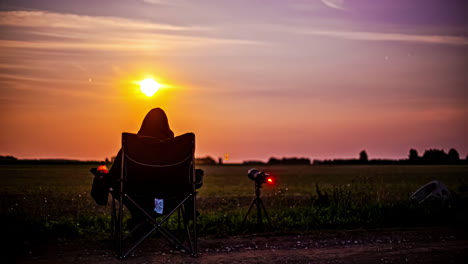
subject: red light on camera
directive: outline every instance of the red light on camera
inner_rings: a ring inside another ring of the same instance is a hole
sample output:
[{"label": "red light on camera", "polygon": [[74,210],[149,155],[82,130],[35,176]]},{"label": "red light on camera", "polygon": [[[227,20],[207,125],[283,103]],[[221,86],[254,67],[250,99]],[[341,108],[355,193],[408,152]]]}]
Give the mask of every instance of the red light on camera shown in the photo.
[{"label": "red light on camera", "polygon": [[266,183],[272,185],[275,183],[275,179],[272,177],[267,177],[266,179]]}]

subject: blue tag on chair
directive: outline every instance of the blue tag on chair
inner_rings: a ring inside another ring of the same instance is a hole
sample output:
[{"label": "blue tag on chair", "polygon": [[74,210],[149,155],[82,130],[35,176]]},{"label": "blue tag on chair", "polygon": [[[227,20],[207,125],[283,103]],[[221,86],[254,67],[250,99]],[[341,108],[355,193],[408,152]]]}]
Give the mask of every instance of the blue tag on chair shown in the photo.
[{"label": "blue tag on chair", "polygon": [[155,198],[154,201],[154,206],[155,204],[154,211],[159,214],[163,214],[164,205],[164,201],[163,199],[159,199]]}]

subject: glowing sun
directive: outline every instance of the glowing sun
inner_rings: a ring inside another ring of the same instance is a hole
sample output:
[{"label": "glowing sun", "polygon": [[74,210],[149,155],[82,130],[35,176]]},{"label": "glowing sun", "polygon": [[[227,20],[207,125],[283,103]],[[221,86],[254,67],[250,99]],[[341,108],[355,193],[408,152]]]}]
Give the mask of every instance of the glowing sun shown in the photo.
[{"label": "glowing sun", "polygon": [[160,84],[150,77],[139,82],[140,88],[140,89],[145,95],[149,97],[154,95],[159,89],[161,86],[161,84]]}]

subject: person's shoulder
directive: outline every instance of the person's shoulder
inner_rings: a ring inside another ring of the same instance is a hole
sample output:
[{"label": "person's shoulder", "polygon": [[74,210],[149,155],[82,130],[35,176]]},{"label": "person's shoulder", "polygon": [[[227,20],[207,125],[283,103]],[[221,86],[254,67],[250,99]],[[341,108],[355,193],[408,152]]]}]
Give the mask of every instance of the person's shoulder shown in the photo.
[{"label": "person's shoulder", "polygon": [[192,132],[188,132],[183,134],[177,136],[177,137],[186,136],[194,136],[196,135]]},{"label": "person's shoulder", "polygon": [[177,136],[176,138],[175,136],[175,139],[190,138],[195,138],[195,134],[192,132],[188,132],[183,134]]}]

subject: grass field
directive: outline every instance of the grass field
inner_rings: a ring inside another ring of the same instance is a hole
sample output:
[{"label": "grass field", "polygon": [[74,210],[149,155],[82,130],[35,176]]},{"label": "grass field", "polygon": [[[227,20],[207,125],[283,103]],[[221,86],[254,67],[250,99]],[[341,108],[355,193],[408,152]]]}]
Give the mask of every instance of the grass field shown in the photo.
[{"label": "grass field", "polygon": [[[263,185],[262,196],[271,218],[277,232],[300,232],[313,229],[330,228],[361,228],[387,226],[426,225],[445,225],[458,224],[468,220],[467,212],[468,180],[468,166],[397,166],[262,166],[256,168],[272,174],[277,180],[274,186]],[[0,216],[5,223],[8,232],[15,236],[52,234],[56,236],[71,237],[79,235],[98,236],[109,231],[109,207],[96,205],[89,194],[93,178],[89,171],[90,165],[0,165]],[[214,234],[221,235],[255,231],[255,216],[249,217],[246,227],[241,229],[240,225],[254,194],[254,183],[247,176],[248,166],[232,165],[199,167],[205,170],[204,185],[199,191],[200,230],[202,234]],[[449,203],[417,205],[408,201],[408,196],[420,186],[434,179],[439,180],[446,184],[453,193],[453,198]]]},{"label": "grass field", "polygon": [[[279,189],[288,189],[287,196],[310,196],[316,192],[315,184],[317,183],[324,188],[342,185],[354,188],[372,187],[376,193],[386,193],[394,199],[407,199],[411,192],[415,191],[418,187],[432,180],[437,179],[443,182],[450,188],[454,190],[464,184],[468,183],[468,166],[356,166],[352,165],[348,166],[260,166],[255,168],[271,174],[278,180],[275,186],[265,186],[264,195],[273,195]],[[200,195],[204,197],[219,197],[252,195],[254,190],[253,183],[247,177],[248,166],[212,166],[203,168],[206,172],[205,185],[200,191]]]}]

